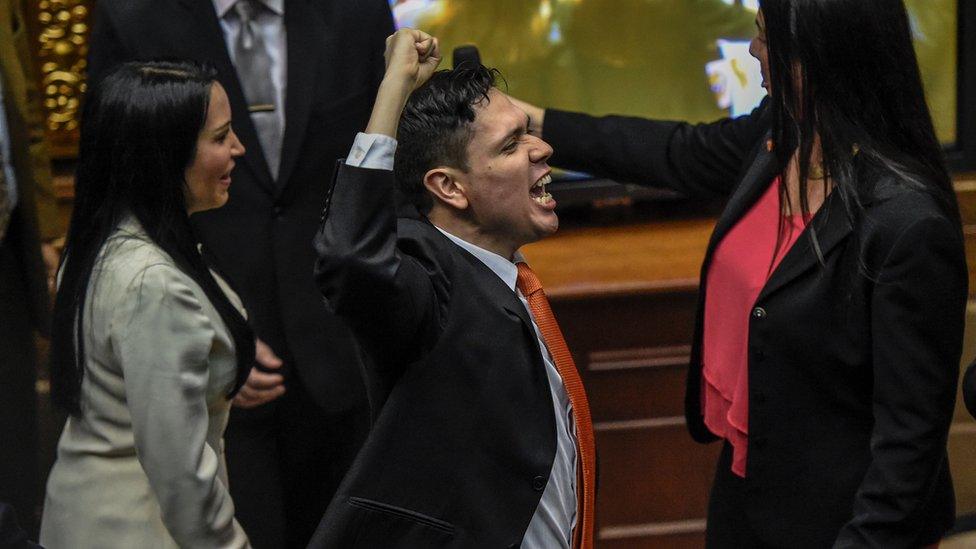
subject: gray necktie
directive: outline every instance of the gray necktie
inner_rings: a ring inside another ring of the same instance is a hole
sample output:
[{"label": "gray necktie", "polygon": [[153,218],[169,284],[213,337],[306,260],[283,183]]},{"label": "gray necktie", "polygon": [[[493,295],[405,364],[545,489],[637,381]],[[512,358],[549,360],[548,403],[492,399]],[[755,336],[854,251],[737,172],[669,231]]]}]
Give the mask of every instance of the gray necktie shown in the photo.
[{"label": "gray necktie", "polygon": [[263,37],[256,23],[256,18],[267,8],[258,0],[238,0],[234,7],[240,22],[240,30],[235,46],[235,59],[236,69],[244,91],[252,121],[255,126],[262,149],[273,178],[277,179],[280,160],[282,137],[282,128],[276,110],[281,107],[277,105],[271,70],[271,58]]},{"label": "gray necktie", "polygon": [[6,234],[12,211],[12,206],[10,198],[9,186],[4,169],[5,163],[2,152],[0,152],[0,242],[2,242]]}]

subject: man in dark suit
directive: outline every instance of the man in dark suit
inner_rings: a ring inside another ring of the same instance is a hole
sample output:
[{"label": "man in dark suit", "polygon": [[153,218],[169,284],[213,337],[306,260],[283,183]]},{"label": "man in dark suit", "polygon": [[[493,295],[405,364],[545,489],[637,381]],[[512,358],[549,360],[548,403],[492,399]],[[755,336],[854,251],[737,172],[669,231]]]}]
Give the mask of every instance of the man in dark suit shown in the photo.
[{"label": "man in dark suit", "polygon": [[49,313],[48,280],[57,264],[57,255],[48,242],[63,233],[57,215],[39,95],[31,67],[27,27],[21,0],[0,0],[0,192],[0,433],[8,443],[0,445],[0,500],[12,504],[27,531],[35,531],[39,488],[37,465],[37,426],[35,332],[47,334]]},{"label": "man in dark suit", "polygon": [[[366,373],[374,421],[371,433],[323,519],[309,547],[512,547],[545,548],[592,547],[595,468],[592,427],[583,385],[539,283],[518,252],[520,246],[552,234],[558,227],[553,198],[544,190],[551,173],[546,161],[553,149],[527,131],[528,118],[493,86],[495,73],[478,64],[432,74],[438,60],[436,41],[421,32],[403,28],[387,42],[387,68],[366,133],[358,135],[348,158],[339,167],[317,239],[316,279],[331,309],[348,320],[368,356]],[[394,173],[405,200],[398,220],[395,205]]]},{"label": "man in dark suit", "polygon": [[[103,0],[96,3],[89,61],[89,77],[95,83],[121,61],[171,57],[194,59],[214,65],[231,102],[234,126],[247,151],[233,172],[234,184],[227,207],[194,217],[207,253],[239,289],[256,333],[268,346],[258,348],[259,365],[243,391],[232,416],[226,436],[230,486],[239,519],[256,547],[304,546],[365,435],[368,421],[358,350],[344,325],[323,308],[311,276],[314,258],[311,244],[335,159],[343,155],[366,119],[382,73],[383,43],[394,27],[386,0]],[[283,397],[268,403],[282,392],[280,375],[286,389]]]}]

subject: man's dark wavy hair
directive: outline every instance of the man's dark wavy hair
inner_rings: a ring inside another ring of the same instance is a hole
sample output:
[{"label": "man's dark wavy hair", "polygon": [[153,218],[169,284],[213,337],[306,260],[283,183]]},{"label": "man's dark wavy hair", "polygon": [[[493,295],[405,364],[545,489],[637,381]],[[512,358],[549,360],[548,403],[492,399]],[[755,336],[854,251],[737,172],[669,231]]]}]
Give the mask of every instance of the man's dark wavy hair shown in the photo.
[{"label": "man's dark wavy hair", "polygon": [[481,65],[463,64],[455,69],[438,71],[423,85],[412,93],[401,116],[397,136],[398,143],[394,166],[394,173],[402,194],[408,201],[413,203],[421,213],[428,213],[433,204],[423,184],[425,173],[436,167],[445,166],[467,171],[467,147],[473,135],[472,124],[475,119],[474,107],[482,101],[489,101],[488,92],[500,77],[498,70]]}]

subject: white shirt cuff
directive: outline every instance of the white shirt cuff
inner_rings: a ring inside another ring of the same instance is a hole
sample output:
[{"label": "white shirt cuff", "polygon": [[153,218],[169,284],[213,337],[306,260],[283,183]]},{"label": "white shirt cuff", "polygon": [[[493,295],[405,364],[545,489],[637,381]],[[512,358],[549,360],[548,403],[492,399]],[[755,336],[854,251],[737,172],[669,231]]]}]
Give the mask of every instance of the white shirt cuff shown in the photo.
[{"label": "white shirt cuff", "polygon": [[394,155],[397,144],[396,139],[382,134],[368,134],[360,132],[356,136],[349,154],[345,161],[348,166],[392,171],[394,164]]}]

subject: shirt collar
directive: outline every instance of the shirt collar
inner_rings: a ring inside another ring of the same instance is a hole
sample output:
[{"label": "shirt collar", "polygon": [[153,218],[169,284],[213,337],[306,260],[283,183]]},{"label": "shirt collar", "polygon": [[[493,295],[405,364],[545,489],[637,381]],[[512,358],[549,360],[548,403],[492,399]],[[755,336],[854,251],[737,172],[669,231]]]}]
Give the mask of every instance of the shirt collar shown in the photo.
[{"label": "shirt collar", "polygon": [[518,271],[516,264],[519,262],[525,262],[524,258],[520,252],[516,251],[511,261],[499,255],[470,243],[440,228],[435,226],[435,227],[457,245],[470,253],[480,260],[510,288],[515,291],[516,287]]},{"label": "shirt collar", "polygon": [[[223,18],[234,6],[238,0],[212,0],[217,14],[218,18]],[[268,9],[280,16],[284,15],[284,0],[260,0]]]}]

